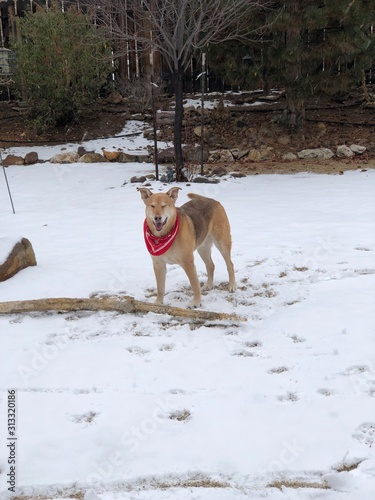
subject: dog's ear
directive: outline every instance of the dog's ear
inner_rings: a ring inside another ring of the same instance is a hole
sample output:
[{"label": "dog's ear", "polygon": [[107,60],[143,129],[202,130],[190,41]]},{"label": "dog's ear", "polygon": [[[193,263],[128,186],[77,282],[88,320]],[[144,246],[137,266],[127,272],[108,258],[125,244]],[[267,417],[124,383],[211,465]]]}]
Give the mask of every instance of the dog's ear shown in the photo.
[{"label": "dog's ear", "polygon": [[143,201],[145,201],[153,194],[149,189],[145,188],[139,188],[138,186],[137,190],[141,193],[141,197]]},{"label": "dog's ear", "polygon": [[175,202],[177,200],[178,196],[178,191],[182,189],[179,187],[174,187],[172,188],[165,193]]}]

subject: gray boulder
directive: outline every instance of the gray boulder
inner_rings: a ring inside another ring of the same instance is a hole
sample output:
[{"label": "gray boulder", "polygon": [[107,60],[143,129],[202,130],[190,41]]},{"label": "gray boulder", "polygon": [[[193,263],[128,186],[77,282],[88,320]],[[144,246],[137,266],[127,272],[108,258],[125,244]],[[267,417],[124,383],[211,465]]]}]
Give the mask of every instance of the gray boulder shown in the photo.
[{"label": "gray boulder", "polygon": [[336,153],[338,157],[342,157],[349,158],[353,156],[354,156],[354,152],[348,146],[344,145],[339,145],[337,148]]},{"label": "gray boulder", "polygon": [[361,155],[365,152],[367,148],[364,146],[353,144],[350,146],[350,150],[357,155]]},{"label": "gray boulder", "polygon": [[335,155],[334,154],[331,149],[327,148],[316,148],[312,149],[306,149],[299,152],[297,154],[299,159],[319,159],[326,160],[331,158]]},{"label": "gray boulder", "polygon": [[62,152],[64,153],[59,153],[54,155],[50,160],[50,163],[64,164],[69,163],[74,163],[78,161],[79,160],[79,156],[77,152]]}]

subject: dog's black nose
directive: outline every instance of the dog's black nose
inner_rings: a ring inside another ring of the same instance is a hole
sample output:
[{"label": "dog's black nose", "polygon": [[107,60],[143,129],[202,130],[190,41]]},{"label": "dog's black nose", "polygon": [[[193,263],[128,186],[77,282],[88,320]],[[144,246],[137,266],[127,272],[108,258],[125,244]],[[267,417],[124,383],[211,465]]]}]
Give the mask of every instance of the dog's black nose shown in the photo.
[{"label": "dog's black nose", "polygon": [[157,222],[161,222],[162,218],[162,216],[154,216],[154,221]]}]

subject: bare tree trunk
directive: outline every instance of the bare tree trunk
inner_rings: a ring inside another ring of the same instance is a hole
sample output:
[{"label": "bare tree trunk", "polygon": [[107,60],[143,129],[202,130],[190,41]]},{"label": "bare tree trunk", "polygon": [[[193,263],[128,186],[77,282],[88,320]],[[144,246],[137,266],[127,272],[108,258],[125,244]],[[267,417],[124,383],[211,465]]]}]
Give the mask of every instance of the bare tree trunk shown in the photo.
[{"label": "bare tree trunk", "polygon": [[262,50],[262,69],[263,91],[263,95],[267,96],[269,95],[271,90],[270,83],[269,73],[270,71],[269,65],[268,48],[266,48]]},{"label": "bare tree trunk", "polygon": [[1,48],[3,48],[5,47],[5,43],[3,27],[2,18],[3,18],[2,11],[2,7],[0,4],[0,40]]},{"label": "bare tree trunk", "polygon": [[[302,83],[302,78],[301,61],[298,55],[299,53],[297,49],[301,39],[301,32],[300,27],[296,24],[288,27],[285,33],[285,49],[289,55],[285,65],[285,70],[287,77],[287,83],[285,87],[286,100],[285,121],[287,128],[292,129],[298,129],[303,125],[305,116],[305,101],[301,87]],[[287,7],[293,18],[298,18],[298,14],[301,8],[301,4],[300,0],[289,0]]]},{"label": "bare tree trunk", "polygon": [[180,181],[184,180],[183,171],[184,164],[182,148],[183,113],[183,69],[180,64],[174,74],[175,96],[175,110],[174,133],[174,148],[175,158],[176,180]]},{"label": "bare tree trunk", "polygon": [[286,99],[285,122],[288,129],[296,130],[303,126],[305,118],[305,101],[304,97],[300,95],[291,88],[286,90]]}]

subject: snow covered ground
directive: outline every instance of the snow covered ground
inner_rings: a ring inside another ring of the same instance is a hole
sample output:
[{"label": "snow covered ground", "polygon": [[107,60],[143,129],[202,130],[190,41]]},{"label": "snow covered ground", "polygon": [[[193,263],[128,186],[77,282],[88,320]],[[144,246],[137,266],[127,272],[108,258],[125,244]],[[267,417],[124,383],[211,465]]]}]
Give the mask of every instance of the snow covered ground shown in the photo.
[{"label": "snow covered ground", "polygon": [[[71,498],[131,500],[184,500],[295,499],[364,500],[375,492],[375,195],[375,170],[335,176],[308,174],[251,176],[239,179],[229,177],[217,185],[183,185],[178,204],[187,201],[187,192],[196,192],[222,201],[232,225],[233,253],[238,289],[234,295],[226,292],[227,272],[219,253],[215,253],[216,287],[203,296],[203,309],[239,313],[249,319],[241,324],[193,324],[163,315],[150,314],[143,316],[96,313],[36,314],[0,316],[0,399],[0,475],[2,498],[10,496],[8,480],[10,471],[6,407],[10,389],[16,389],[16,491],[28,498]],[[126,294],[152,302],[156,290],[151,261],[143,242],[144,205],[130,177],[151,172],[152,164],[87,164],[59,165],[47,163],[26,167],[8,167],[7,172],[17,214],[13,216],[4,180],[0,182],[0,257],[4,258],[11,241],[22,235],[31,241],[39,264],[0,284],[0,301],[58,297],[86,297],[93,293]],[[191,296],[186,277],[181,269],[173,265],[168,271],[166,303],[186,307]],[[121,147],[126,151],[141,151],[148,142],[137,135],[84,144],[87,149]],[[47,161],[60,147],[37,148],[40,157]],[[5,152],[24,155],[29,148],[13,148]],[[204,266],[197,255],[196,264],[203,283]],[[153,190],[166,190],[161,183],[151,182]]]}]

